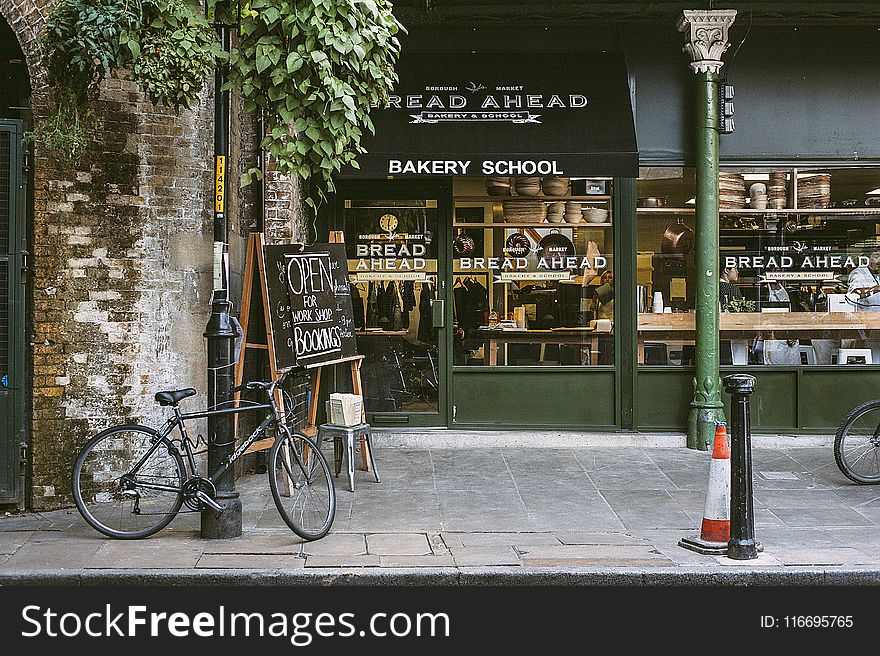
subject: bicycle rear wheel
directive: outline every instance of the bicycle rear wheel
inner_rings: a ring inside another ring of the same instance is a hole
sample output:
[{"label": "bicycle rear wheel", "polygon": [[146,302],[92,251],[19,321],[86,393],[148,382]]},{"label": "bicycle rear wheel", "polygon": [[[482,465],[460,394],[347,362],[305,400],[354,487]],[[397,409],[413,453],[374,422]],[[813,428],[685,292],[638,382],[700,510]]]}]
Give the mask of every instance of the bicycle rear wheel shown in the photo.
[{"label": "bicycle rear wheel", "polygon": [[327,534],[335,517],[335,490],[326,459],[314,443],[302,434],[293,433],[283,426],[279,426],[277,438],[271,450],[269,460],[269,476],[270,488],[278,511],[288,526],[299,536],[306,540],[316,540]]},{"label": "bicycle rear wheel", "polygon": [[77,508],[87,522],[98,531],[111,537],[125,539],[143,538],[155,533],[170,523],[180,508],[183,500],[181,491],[186,474],[183,462],[178,452],[167,438],[160,438],[156,431],[142,426],[127,425],[111,428],[100,433],[88,442],[77,457],[73,472],[73,495]]},{"label": "bicycle rear wheel", "polygon": [[861,484],[880,484],[880,399],[862,404],[851,411],[843,421],[838,429],[835,439],[834,448],[835,460],[841,472],[851,480]]}]

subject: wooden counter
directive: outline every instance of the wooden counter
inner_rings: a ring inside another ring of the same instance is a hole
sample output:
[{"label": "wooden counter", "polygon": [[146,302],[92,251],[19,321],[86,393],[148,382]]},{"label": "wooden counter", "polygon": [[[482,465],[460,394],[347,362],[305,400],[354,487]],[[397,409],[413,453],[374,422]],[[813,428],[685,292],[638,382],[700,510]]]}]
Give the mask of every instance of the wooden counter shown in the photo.
[{"label": "wooden counter", "polygon": [[[880,331],[880,312],[827,313],[790,312],[783,313],[770,312],[766,313],[720,313],[719,335],[722,339],[750,341],[759,335],[766,339],[866,339],[871,331]],[[692,341],[695,337],[695,313],[654,314],[641,312],[638,316],[638,363],[644,364],[644,341]]]},{"label": "wooden counter", "polygon": [[[720,313],[720,333],[783,331],[788,332],[827,332],[831,331],[854,332],[873,330],[880,330],[880,312],[829,313],[790,312],[784,313],[770,312],[766,313]],[[638,316],[638,331],[643,332],[661,332],[670,333],[691,332],[695,330],[695,314],[689,313],[655,314],[641,312]]]}]

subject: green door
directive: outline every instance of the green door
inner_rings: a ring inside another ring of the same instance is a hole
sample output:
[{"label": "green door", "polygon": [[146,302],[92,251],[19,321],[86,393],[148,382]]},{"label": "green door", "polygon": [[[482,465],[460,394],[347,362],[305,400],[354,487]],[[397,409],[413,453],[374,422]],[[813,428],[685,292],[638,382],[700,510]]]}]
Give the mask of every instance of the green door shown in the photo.
[{"label": "green door", "polygon": [[22,501],[21,470],[21,451],[24,440],[24,397],[27,382],[24,372],[24,291],[22,269],[25,244],[24,229],[24,178],[22,174],[22,125],[20,121],[0,120],[0,288],[2,295],[0,299],[0,503],[16,503]]},{"label": "green door", "polygon": [[372,180],[338,182],[334,229],[343,230],[348,251],[348,262],[359,354],[366,355],[361,371],[368,422],[378,426],[445,426],[447,421],[447,297],[448,227],[451,209],[449,183],[444,181]]}]

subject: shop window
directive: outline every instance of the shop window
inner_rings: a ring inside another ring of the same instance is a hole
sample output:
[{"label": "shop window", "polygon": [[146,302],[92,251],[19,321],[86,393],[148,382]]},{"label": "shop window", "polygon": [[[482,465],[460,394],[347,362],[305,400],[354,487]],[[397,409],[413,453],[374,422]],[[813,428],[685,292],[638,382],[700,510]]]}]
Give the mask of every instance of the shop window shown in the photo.
[{"label": "shop window", "polygon": [[613,337],[614,310],[612,180],[540,177],[455,178],[454,189],[453,253],[454,361],[456,365],[491,366],[578,366],[614,364]]},{"label": "shop window", "polygon": [[[722,167],[719,179],[720,195],[719,260],[722,273],[719,290],[721,364],[793,366],[880,364],[880,169],[864,167],[808,169],[791,167],[743,168]],[[694,363],[694,289],[695,273],[693,247],[695,179],[693,169],[644,169],[637,184],[638,208],[638,358],[641,365],[689,365]]]},{"label": "shop window", "polygon": [[438,204],[436,200],[345,200],[343,215],[355,327],[359,350],[365,357],[361,371],[367,406],[373,412],[437,413],[439,409],[439,390],[440,386],[438,330],[432,323],[432,302],[437,296]]}]

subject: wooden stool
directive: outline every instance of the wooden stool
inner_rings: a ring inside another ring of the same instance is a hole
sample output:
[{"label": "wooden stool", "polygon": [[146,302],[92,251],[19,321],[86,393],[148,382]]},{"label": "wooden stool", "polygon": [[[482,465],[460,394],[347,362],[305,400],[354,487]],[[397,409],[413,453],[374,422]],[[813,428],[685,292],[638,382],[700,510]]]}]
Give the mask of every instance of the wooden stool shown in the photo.
[{"label": "wooden stool", "polygon": [[363,447],[369,455],[369,459],[377,484],[380,480],[375,462],[370,432],[371,428],[369,424],[363,423],[352,426],[340,426],[332,424],[322,424],[318,429],[317,444],[319,449],[325,436],[334,440],[334,460],[335,474],[337,478],[340,472],[343,458],[343,439],[345,446],[348,478],[350,491],[355,492],[355,463],[356,441],[361,438],[365,438]]}]

